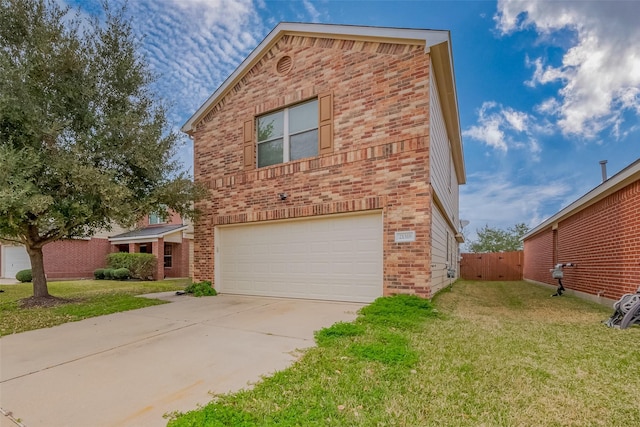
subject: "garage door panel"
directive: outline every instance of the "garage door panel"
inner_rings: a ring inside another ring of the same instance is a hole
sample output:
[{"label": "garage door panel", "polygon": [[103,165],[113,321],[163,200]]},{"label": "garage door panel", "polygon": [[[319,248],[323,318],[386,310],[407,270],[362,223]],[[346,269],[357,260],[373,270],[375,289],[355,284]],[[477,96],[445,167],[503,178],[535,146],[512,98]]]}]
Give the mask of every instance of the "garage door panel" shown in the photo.
[{"label": "garage door panel", "polygon": [[369,302],[382,295],[382,215],[378,212],[371,214],[257,224],[219,228],[217,237],[218,255],[216,267],[218,288],[223,292],[258,295]]},{"label": "garage door panel", "polygon": [[2,271],[0,271],[0,277],[15,279],[16,274],[20,271],[26,269],[31,269],[30,258],[24,246],[14,246],[2,245],[0,247],[1,255],[0,253]]}]

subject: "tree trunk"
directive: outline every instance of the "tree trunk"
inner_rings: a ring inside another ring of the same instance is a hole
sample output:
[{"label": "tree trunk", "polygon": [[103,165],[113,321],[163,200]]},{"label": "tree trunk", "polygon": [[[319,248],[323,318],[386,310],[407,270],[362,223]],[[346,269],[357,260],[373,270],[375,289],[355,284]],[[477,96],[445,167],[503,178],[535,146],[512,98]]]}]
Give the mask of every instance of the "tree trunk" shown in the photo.
[{"label": "tree trunk", "polygon": [[45,274],[42,247],[31,248],[27,247],[27,251],[30,258],[32,275],[33,293],[33,297],[49,297],[47,282]]}]

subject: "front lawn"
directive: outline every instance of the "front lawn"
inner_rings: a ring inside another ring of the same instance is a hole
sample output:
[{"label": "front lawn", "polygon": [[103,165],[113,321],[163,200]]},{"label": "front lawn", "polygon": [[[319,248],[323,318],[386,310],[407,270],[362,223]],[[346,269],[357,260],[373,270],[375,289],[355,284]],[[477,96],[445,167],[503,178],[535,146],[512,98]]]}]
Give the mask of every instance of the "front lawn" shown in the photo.
[{"label": "front lawn", "polygon": [[365,309],[355,323],[339,323],[316,334],[319,347],[311,349],[292,367],[267,378],[252,389],[215,397],[210,405],[186,414],[174,414],[170,426],[350,426],[398,425],[403,426],[593,426],[640,425],[640,327],[635,326],[627,330],[610,329],[601,324],[613,310],[569,296],[551,299],[549,289],[521,282],[457,282],[451,291],[442,292],[433,300],[433,308],[411,298],[382,299]]},{"label": "front lawn", "polygon": [[26,283],[15,285],[0,285],[4,292],[0,293],[0,336],[58,325],[64,323],[102,315],[165,303],[164,301],[135,297],[142,294],[178,290],[184,289],[189,282],[188,279],[173,279],[160,281],[108,281],[102,280],[52,281],[48,283],[49,293],[53,296],[69,300],[70,302],[50,307],[19,308],[19,300],[29,297],[33,294],[32,283]]}]

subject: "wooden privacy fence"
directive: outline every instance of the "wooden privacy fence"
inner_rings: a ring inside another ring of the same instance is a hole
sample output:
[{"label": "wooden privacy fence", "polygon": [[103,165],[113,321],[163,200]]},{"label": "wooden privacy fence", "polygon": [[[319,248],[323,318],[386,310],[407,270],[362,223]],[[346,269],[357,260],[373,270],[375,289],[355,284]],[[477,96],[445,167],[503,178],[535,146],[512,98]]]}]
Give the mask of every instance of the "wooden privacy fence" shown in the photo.
[{"label": "wooden privacy fence", "polygon": [[503,281],[522,280],[523,276],[523,251],[515,251],[511,252],[489,253],[461,253],[460,272],[462,278],[468,280],[497,281]]}]

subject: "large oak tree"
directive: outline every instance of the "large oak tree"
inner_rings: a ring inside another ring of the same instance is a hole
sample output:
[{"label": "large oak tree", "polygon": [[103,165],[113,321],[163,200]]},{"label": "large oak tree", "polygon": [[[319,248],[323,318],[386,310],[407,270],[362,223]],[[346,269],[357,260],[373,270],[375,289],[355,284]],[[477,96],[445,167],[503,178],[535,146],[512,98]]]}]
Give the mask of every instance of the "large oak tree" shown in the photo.
[{"label": "large oak tree", "polygon": [[0,5],[0,239],[25,245],[31,261],[34,297],[49,297],[43,262],[42,246],[60,239],[86,237],[101,229],[109,229],[113,223],[132,225],[144,215],[167,206],[185,216],[192,216],[193,196],[199,193],[174,159],[175,150],[179,147],[177,134],[170,130],[166,115],[166,107],[151,88],[155,78],[143,57],[124,10],[114,11],[105,6],[105,19],[88,21],[50,0],[1,0]]}]

